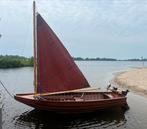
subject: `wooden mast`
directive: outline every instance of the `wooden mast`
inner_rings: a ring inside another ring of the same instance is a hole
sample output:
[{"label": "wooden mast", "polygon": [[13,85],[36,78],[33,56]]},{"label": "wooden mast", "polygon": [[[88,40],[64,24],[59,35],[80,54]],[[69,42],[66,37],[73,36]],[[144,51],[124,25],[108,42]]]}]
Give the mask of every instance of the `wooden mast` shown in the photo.
[{"label": "wooden mast", "polygon": [[36,37],[37,39],[36,26],[36,8],[35,1],[33,1],[33,34],[34,48],[34,93],[37,93],[37,40]]}]

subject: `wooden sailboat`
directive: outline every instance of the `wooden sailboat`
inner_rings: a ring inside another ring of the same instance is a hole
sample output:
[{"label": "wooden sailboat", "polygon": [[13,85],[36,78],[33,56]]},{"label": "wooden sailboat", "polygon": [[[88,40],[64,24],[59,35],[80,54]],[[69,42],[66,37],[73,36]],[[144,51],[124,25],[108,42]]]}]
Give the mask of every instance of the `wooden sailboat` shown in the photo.
[{"label": "wooden sailboat", "polygon": [[35,8],[35,1],[33,4],[33,12],[34,34],[34,84],[35,88],[34,89],[34,93],[21,94],[17,94],[14,96],[17,101],[21,102],[37,109],[45,110],[54,112],[59,113],[81,113],[94,112],[100,110],[116,107],[122,107],[126,105],[126,97],[122,94],[118,92],[106,91],[108,92],[100,92],[94,89],[91,89],[88,82],[80,70],[75,63],[73,59],[68,52],[61,42],[52,30],[44,20],[39,13],[36,13]]}]

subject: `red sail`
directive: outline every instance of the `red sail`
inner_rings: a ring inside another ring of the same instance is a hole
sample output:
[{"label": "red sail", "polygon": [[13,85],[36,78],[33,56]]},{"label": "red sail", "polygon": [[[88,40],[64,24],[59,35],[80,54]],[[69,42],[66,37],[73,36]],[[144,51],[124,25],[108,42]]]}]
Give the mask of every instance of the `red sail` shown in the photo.
[{"label": "red sail", "polygon": [[69,90],[84,88],[89,87],[89,85],[87,81],[84,76],[75,63],[73,59],[68,52],[61,42],[52,30],[44,20],[39,13],[38,15],[37,13],[37,93],[55,92]]}]

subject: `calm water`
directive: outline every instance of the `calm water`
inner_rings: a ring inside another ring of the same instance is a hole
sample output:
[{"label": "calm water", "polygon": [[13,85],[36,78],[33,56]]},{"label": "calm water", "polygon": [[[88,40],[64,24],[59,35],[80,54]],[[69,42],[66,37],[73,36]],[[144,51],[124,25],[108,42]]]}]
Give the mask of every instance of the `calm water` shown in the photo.
[{"label": "calm water", "polygon": [[[102,128],[109,129],[140,129],[147,129],[147,98],[137,94],[137,93],[130,92],[128,96],[128,102],[130,109],[125,112],[119,112],[121,111],[114,112],[112,111],[88,115],[89,116],[60,116],[45,112],[40,112],[33,109],[27,106],[16,101],[6,94],[6,92],[0,86],[0,91],[3,97],[2,103],[3,101],[3,111],[2,115],[3,121],[3,129],[42,129],[52,129],[56,128],[61,129],[65,128],[66,129],[70,129],[68,128],[74,129],[79,128],[77,129],[93,128],[104,129]],[[122,71],[130,69],[134,67],[140,67],[142,64],[139,62],[77,62],[77,63],[91,85],[93,87],[104,89],[112,78],[113,77],[113,73]],[[27,67],[24,68],[0,70],[0,80],[2,80],[11,93],[15,94],[16,93],[33,92],[33,68]]]}]

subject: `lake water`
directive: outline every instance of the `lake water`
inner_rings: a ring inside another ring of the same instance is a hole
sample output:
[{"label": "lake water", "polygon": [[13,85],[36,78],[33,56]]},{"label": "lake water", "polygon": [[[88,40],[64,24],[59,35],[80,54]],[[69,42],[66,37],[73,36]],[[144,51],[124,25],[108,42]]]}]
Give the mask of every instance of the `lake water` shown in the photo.
[{"label": "lake water", "polygon": [[[128,104],[130,109],[125,112],[118,111],[116,112],[111,111],[107,112],[81,116],[75,117],[77,116],[61,116],[52,114],[45,112],[41,112],[37,111],[32,108],[18,102],[13,99],[4,91],[2,87],[0,87],[0,92],[2,93],[3,101],[2,99],[3,107],[2,113],[3,125],[3,129],[57,129],[77,129],[75,128],[82,129],[87,129],[91,128],[106,129],[145,129],[147,128],[147,97],[142,96],[132,91],[128,95]],[[98,61],[89,62],[85,61],[76,62],[86,77],[92,87],[100,88],[105,89],[110,80],[113,78],[114,73],[124,71],[136,67],[140,67],[142,66],[141,62],[124,62]],[[33,92],[33,68],[29,67],[24,68],[8,69],[0,69],[0,79],[8,89],[11,93],[15,94],[16,93]]]}]

